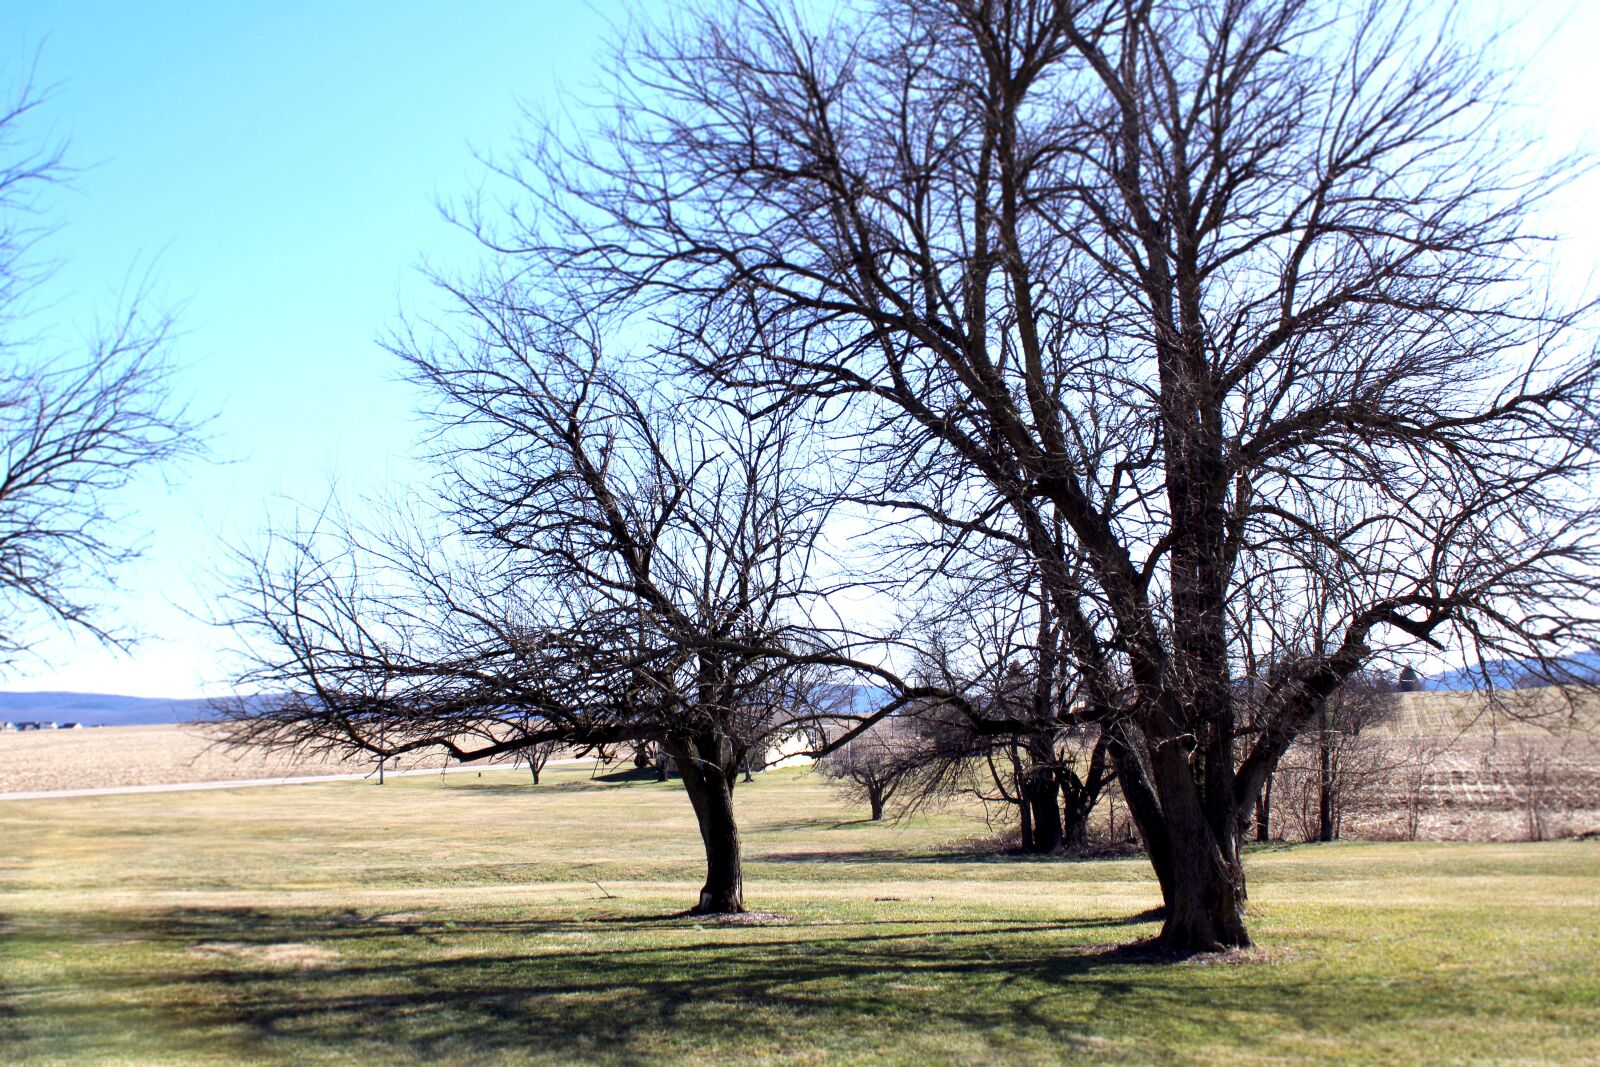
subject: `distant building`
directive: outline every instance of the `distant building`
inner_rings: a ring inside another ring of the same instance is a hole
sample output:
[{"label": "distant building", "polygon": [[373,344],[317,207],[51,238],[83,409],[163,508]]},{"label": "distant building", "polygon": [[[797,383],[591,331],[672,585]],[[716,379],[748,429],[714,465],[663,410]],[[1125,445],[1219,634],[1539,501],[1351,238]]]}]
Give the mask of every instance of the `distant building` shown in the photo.
[{"label": "distant building", "polygon": [[58,729],[58,724],[54,721],[24,721],[16,724],[17,730],[22,731],[45,730],[54,730]]},{"label": "distant building", "polygon": [[0,732],[15,732],[17,728],[16,724],[10,721],[0,721]]},{"label": "distant building", "polygon": [[60,724],[59,729],[83,729],[86,727],[83,723],[74,721]]}]

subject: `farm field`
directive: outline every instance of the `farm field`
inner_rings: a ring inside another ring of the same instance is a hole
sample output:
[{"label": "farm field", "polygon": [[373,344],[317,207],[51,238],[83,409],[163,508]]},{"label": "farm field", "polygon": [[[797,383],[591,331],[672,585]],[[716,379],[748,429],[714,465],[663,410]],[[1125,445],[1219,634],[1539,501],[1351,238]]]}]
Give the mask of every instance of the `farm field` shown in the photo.
[{"label": "farm field", "polygon": [[362,772],[371,769],[370,761],[289,757],[256,750],[234,751],[217,746],[201,727],[186,725],[126,726],[0,734],[0,793],[160,784]]},{"label": "farm field", "polygon": [[[265,752],[258,749],[228,749],[216,744],[204,727],[192,725],[156,725],[9,733],[0,733],[0,793],[241,780],[372,772],[372,760],[356,757],[341,759]],[[439,756],[391,761],[391,769],[438,768]]]},{"label": "farm field", "polygon": [[1073,862],[993,855],[970,847],[985,825],[960,813],[937,813],[896,824],[863,822],[810,770],[769,771],[737,792],[748,852],[747,905],[762,912],[735,924],[673,917],[698,888],[702,860],[688,803],[676,783],[596,782],[569,765],[535,788],[513,771],[446,781],[428,777],[202,793],[16,802],[0,807],[0,1061],[31,1063],[399,1062],[1228,1063],[1600,1062],[1600,844],[1362,843],[1263,847],[1248,856],[1255,949],[1223,958],[1162,964],[1127,946],[1155,932],[1156,888],[1142,859]]}]

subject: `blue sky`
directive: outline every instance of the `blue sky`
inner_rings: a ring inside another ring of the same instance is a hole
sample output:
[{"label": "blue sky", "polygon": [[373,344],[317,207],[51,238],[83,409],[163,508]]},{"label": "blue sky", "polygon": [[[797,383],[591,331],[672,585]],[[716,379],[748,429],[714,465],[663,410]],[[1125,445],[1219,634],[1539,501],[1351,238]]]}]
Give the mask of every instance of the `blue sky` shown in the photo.
[{"label": "blue sky", "polygon": [[435,200],[467,193],[484,175],[472,152],[505,149],[518,127],[519,102],[539,105],[587,77],[607,20],[623,17],[621,4],[514,2],[274,2],[267,4],[2,0],[0,9],[0,85],[15,86],[37,55],[37,80],[55,90],[24,133],[68,139],[77,179],[45,198],[48,215],[62,226],[39,251],[61,265],[46,294],[52,305],[36,320],[66,343],[112,307],[128,283],[149,278],[155,303],[178,310],[178,391],[215,417],[211,432],[219,464],[191,465],[171,487],[152,478],[125,502],[149,536],[146,559],[122,572],[107,598],[119,615],[152,635],[130,656],[118,656],[86,640],[56,634],[0,681],[7,689],[67,688],[165,696],[214,691],[226,676],[214,653],[223,636],[188,615],[203,612],[222,541],[248,539],[283,500],[318,501],[334,482],[351,495],[405,477],[415,429],[394,361],[373,343],[400,309],[432,298],[414,269],[423,258],[444,264],[471,262],[472,243],[441,221]]},{"label": "blue sky", "polygon": [[[80,175],[45,204],[61,227],[41,251],[62,266],[47,292],[52,304],[40,321],[66,340],[112,306],[129,281],[150,278],[154,299],[180,313],[178,391],[211,414],[216,464],[193,465],[172,484],[149,479],[125,503],[149,535],[146,559],[122,572],[106,599],[119,616],[152,635],[130,657],[63,635],[52,636],[0,681],[0,687],[183,696],[222,690],[228,668],[215,654],[226,638],[190,614],[203,614],[223,543],[249,540],[286,501],[318,502],[335,483],[349,495],[406,480],[415,428],[408,393],[375,340],[400,310],[432,299],[413,268],[424,258],[443,265],[471,263],[472,243],[441,221],[435,203],[468,192],[484,176],[472,150],[504,151],[518,129],[519,103],[552,103],[557,85],[579,86],[591,76],[607,21],[623,18],[624,0],[569,2],[230,2],[0,0],[0,85],[14,86],[37,56],[38,81],[56,88],[27,131],[41,138],[65,137]],[[1544,6],[1513,33],[1506,54],[1530,60],[1530,120],[1546,127],[1557,147],[1595,141],[1594,47],[1600,40],[1600,3]],[[1593,181],[1576,191],[1559,225],[1576,238],[1562,254],[1573,275],[1592,276],[1600,249]],[[1466,0],[1469,18],[1494,22],[1499,4]]]}]

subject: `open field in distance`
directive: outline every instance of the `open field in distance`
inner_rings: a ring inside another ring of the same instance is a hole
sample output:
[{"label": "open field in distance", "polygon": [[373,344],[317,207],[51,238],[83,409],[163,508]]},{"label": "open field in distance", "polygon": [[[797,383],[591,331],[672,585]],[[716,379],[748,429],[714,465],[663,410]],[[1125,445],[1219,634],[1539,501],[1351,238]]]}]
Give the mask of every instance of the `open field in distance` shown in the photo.
[{"label": "open field in distance", "polygon": [[[203,726],[186,725],[112,727],[0,734],[0,793],[355,773],[367,773],[375,766],[369,758],[323,759],[249,749],[228,749],[216,744]],[[441,757],[435,755],[399,761],[402,769],[440,766]]]},{"label": "open field in distance", "polygon": [[[0,792],[14,792],[363,772],[373,769],[370,758],[327,759],[216,746],[208,729],[200,724],[114,727],[0,734]],[[1506,691],[1497,698],[1505,707],[1492,714],[1483,697],[1470,693],[1416,693],[1400,695],[1394,717],[1380,726],[1378,731],[1399,741],[1414,737],[1479,739],[1465,747],[1481,749],[1483,740],[1523,737],[1549,739],[1552,727],[1600,739],[1600,691],[1568,693],[1552,689]],[[425,753],[399,760],[401,768],[440,766],[442,755]]]},{"label": "open field in distance", "polygon": [[737,792],[748,857],[747,905],[768,913],[741,924],[672,918],[695,897],[703,867],[690,807],[677,783],[595,782],[570,765],[536,788],[514,772],[263,789],[18,802],[0,807],[0,838],[8,842],[0,877],[0,1061],[26,1063],[877,1063],[1591,1063],[1600,1061],[1600,841],[1534,844],[1368,843],[1254,848],[1247,858],[1255,949],[1222,959],[1161,964],[1120,947],[1153,934],[1157,890],[1143,859],[1074,861],[1001,856],[969,847],[984,825],[955,810],[895,823],[865,823],[809,770],[770,771]]},{"label": "open field in distance", "polygon": [[[1399,695],[1391,715],[1354,736],[1336,739],[1334,760],[1341,796],[1341,835],[1349,838],[1493,841],[1539,839],[1600,833],[1600,693],[1590,689],[1565,691],[1547,688],[1500,691],[1491,697],[1470,693],[1425,692]],[[1321,772],[1314,728],[1294,747],[1273,779],[1274,839],[1299,840],[1316,836],[1316,799]]]},{"label": "open field in distance", "polygon": [[[1341,758],[1347,787],[1341,833],[1351,838],[1503,841],[1600,833],[1600,693],[1533,689],[1499,693],[1504,707],[1492,712],[1481,695],[1465,693],[1416,693],[1401,695],[1392,718],[1368,730]],[[368,759],[327,760],[215,746],[204,726],[148,726],[0,734],[0,793],[371,772]],[[1303,746],[1292,754],[1275,788],[1273,836],[1293,841],[1315,833],[1314,795],[1305,786],[1316,773],[1315,754]],[[437,768],[445,761],[440,753],[424,753],[399,760],[400,769]]]},{"label": "open field in distance", "polygon": [[1538,688],[1498,690],[1491,696],[1473,692],[1437,691],[1398,694],[1394,715],[1378,728],[1396,737],[1447,736],[1462,734],[1515,736],[1575,732],[1600,735],[1600,689],[1542,687]]}]

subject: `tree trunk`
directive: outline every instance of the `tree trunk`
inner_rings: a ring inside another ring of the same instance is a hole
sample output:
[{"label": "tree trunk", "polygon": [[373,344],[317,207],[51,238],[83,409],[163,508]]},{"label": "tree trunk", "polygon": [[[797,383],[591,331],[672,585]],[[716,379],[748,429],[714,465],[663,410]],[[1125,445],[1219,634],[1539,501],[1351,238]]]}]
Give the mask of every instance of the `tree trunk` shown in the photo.
[{"label": "tree trunk", "polygon": [[1171,859],[1170,882],[1162,887],[1167,912],[1159,943],[1178,952],[1205,952],[1250,946],[1244,922],[1245,884],[1239,846],[1239,821],[1233,812],[1217,813],[1217,819],[1208,819],[1189,756],[1174,738],[1152,748],[1151,755]]},{"label": "tree trunk", "polygon": [[[1009,746],[1009,754],[1012,773],[1011,784],[1014,796],[1008,794],[1003,785],[1000,791],[1007,801],[1016,803],[1019,809],[1021,848],[1028,852],[1033,851],[1033,832],[1031,808],[1025,790],[1025,776],[1017,743],[1014,737]],[[998,775],[995,781],[999,784]]]},{"label": "tree trunk", "polygon": [[1093,800],[1081,798],[1074,800],[1064,795],[1064,804],[1062,822],[1062,846],[1068,850],[1081,850],[1087,847],[1089,819],[1093,809]]},{"label": "tree trunk", "polygon": [[1241,870],[1236,859],[1225,858],[1223,849],[1206,834],[1190,839],[1175,828],[1174,838],[1183,838],[1176,846],[1173,889],[1166,899],[1166,918],[1158,941],[1163,945],[1179,952],[1203,952],[1248,947],[1250,942],[1244,923],[1244,884]]},{"label": "tree trunk", "polygon": [[1256,840],[1263,843],[1270,841],[1270,820],[1272,787],[1275,775],[1267,774],[1262,790],[1258,795],[1255,804],[1255,826]]},{"label": "tree trunk", "polygon": [[1027,762],[1019,783],[1020,800],[1030,811],[1032,830],[1031,851],[1042,855],[1060,850],[1063,840],[1063,829],[1060,802],[1061,792],[1054,765],[1054,748],[1053,733],[1036,733],[1028,736],[1026,743]]},{"label": "tree trunk", "polygon": [[1037,764],[1029,767],[1024,778],[1021,800],[1031,823],[1031,843],[1024,843],[1029,851],[1036,853],[1051,853],[1060,849],[1063,841],[1063,828],[1059,799],[1060,791],[1054,775],[1049,768]]},{"label": "tree trunk", "polygon": [[1173,891],[1173,864],[1168,830],[1164,821],[1160,803],[1143,760],[1136,746],[1143,743],[1136,729],[1126,722],[1118,720],[1108,727],[1108,752],[1116,769],[1118,783],[1160,885],[1164,901],[1170,901]]},{"label": "tree trunk", "polygon": [[743,912],[742,862],[740,840],[732,804],[732,794],[738,771],[736,762],[724,763],[718,758],[728,746],[717,738],[698,738],[693,741],[669,743],[669,749],[676,763],[695,812],[705,851],[707,875],[693,914],[726,914]]},{"label": "tree trunk", "polygon": [[885,807],[884,789],[880,786],[868,786],[867,792],[871,811],[871,821],[881,821],[884,815]]}]

